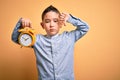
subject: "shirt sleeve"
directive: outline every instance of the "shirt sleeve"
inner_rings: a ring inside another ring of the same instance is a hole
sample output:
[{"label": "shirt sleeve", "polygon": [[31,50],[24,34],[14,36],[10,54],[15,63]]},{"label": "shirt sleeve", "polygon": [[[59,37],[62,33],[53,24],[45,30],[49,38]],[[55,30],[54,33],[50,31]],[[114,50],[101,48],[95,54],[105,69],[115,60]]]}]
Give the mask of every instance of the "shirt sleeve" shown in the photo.
[{"label": "shirt sleeve", "polygon": [[12,34],[11,38],[13,42],[18,43],[18,37],[20,33],[20,32],[17,31],[20,29],[21,25],[21,18],[20,18],[15,27]]},{"label": "shirt sleeve", "polygon": [[74,17],[75,16],[70,15],[70,17],[67,22],[72,24],[72,25],[76,27],[76,29],[71,31],[71,32],[66,33],[71,37],[69,38],[72,38],[72,40],[76,41],[80,39],[82,37],[88,32],[89,28],[89,26],[84,22],[78,18]]}]

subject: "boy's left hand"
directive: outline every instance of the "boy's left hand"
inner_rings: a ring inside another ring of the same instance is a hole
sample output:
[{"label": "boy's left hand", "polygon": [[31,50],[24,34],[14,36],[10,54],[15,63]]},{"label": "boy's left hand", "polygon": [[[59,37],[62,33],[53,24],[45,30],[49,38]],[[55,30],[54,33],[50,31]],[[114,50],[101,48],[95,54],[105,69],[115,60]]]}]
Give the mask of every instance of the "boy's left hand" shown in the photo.
[{"label": "boy's left hand", "polygon": [[60,24],[66,26],[66,22],[69,18],[71,16],[67,13],[61,13],[59,19],[60,20]]}]

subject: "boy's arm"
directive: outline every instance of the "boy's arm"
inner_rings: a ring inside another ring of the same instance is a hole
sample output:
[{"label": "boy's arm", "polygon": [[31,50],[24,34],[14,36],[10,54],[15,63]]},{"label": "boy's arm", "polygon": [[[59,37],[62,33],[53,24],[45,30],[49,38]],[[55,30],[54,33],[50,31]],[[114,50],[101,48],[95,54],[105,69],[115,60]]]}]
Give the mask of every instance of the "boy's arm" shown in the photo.
[{"label": "boy's arm", "polygon": [[18,43],[18,37],[20,34],[21,33],[17,31],[21,28],[28,27],[32,28],[31,25],[31,20],[26,18],[20,18],[17,24],[16,25],[16,26],[13,31],[12,36],[12,41],[15,41],[13,42]]},{"label": "boy's arm", "polygon": [[66,21],[72,24],[77,27],[77,28],[69,33],[69,37],[70,35],[74,41],[76,41],[86,34],[88,32],[89,28],[87,24],[78,18],[74,17],[75,16],[70,15],[69,19]]},{"label": "boy's arm", "polygon": [[17,31],[21,28],[21,18],[20,18],[15,27],[12,34],[11,38],[13,42],[18,43],[18,37],[20,33],[20,32]]}]

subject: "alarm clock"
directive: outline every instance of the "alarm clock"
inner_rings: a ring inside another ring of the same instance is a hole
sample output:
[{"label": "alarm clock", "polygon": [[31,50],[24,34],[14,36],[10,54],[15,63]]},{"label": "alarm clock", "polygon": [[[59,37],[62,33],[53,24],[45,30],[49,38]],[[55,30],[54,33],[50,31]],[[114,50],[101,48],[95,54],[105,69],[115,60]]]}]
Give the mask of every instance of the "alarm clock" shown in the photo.
[{"label": "alarm clock", "polygon": [[23,28],[17,31],[21,33],[20,34],[18,38],[19,45],[20,44],[23,48],[23,46],[26,47],[32,47],[34,45],[35,41],[34,29],[28,27],[24,27],[26,28]]}]

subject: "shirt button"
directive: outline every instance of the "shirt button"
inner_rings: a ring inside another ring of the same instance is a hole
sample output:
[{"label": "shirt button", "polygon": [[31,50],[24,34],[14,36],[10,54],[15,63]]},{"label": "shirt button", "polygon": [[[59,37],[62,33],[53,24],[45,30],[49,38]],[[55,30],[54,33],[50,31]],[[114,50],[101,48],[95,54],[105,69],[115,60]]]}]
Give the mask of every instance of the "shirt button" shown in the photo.
[{"label": "shirt button", "polygon": [[56,77],[58,74],[59,73],[55,73]]},{"label": "shirt button", "polygon": [[57,67],[57,63],[53,64],[56,66],[54,67]]},{"label": "shirt button", "polygon": [[56,53],[52,56],[57,57],[56,52],[54,52]]}]

